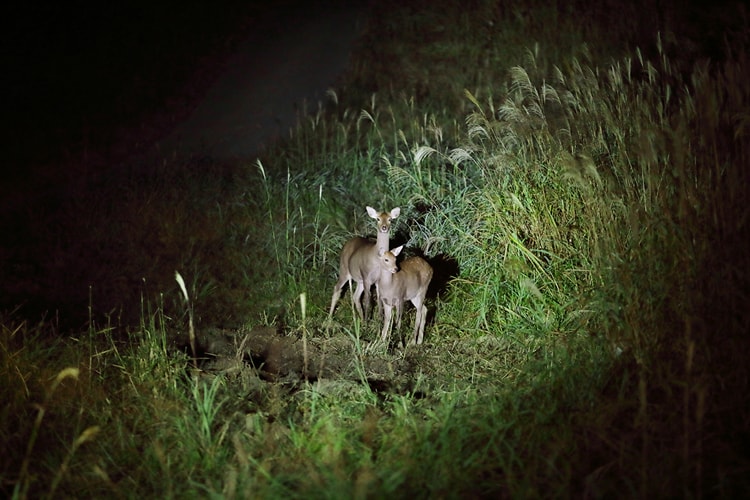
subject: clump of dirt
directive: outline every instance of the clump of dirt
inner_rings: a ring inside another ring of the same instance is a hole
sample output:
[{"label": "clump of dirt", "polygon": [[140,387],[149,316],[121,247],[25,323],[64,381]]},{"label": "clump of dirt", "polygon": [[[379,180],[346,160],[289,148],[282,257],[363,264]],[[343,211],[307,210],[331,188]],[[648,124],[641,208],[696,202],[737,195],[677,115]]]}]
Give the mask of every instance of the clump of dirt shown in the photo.
[{"label": "clump of dirt", "polygon": [[293,390],[302,387],[305,382],[316,382],[317,391],[333,394],[357,390],[367,385],[371,390],[380,394],[397,393],[414,393],[416,379],[427,369],[423,346],[410,346],[405,349],[397,348],[391,351],[383,344],[362,341],[346,336],[329,336],[322,332],[304,335],[300,332],[286,332],[270,327],[257,327],[249,330],[212,329],[202,335],[199,363],[200,370],[205,374],[237,376],[243,381],[243,386],[253,392],[262,388],[264,384],[284,385]]}]

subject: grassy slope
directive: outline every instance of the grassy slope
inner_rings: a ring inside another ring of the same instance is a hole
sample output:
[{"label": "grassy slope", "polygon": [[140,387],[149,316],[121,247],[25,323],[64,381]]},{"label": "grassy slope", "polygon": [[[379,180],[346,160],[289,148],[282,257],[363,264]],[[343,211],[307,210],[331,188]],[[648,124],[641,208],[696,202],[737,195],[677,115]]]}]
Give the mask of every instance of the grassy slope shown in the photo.
[{"label": "grassy slope", "polygon": [[[119,282],[103,265],[98,282],[119,297],[121,290],[136,290],[122,315],[141,319],[127,336],[114,317],[110,328],[100,320],[73,338],[56,339],[54,320],[34,324],[7,315],[2,323],[3,448],[16,451],[2,459],[2,489],[32,494],[125,496],[734,496],[747,493],[747,149],[745,123],[750,99],[742,79],[747,72],[746,40],[727,30],[732,52],[710,64],[694,58],[704,52],[679,36],[692,26],[665,8],[661,16],[640,16],[615,4],[563,13],[529,4],[528,8],[504,8],[478,1],[472,10],[447,3],[438,11],[411,2],[409,10],[382,1],[361,49],[362,62],[338,94],[338,101],[306,119],[288,142],[261,160],[263,166],[182,165],[130,180],[120,196],[95,198],[102,208],[90,218],[88,240],[58,241],[71,255],[77,247],[114,258],[123,280],[149,276],[143,305],[137,306],[137,287]],[[252,324],[276,316],[293,331],[305,327],[313,336],[347,336],[351,313],[340,307],[332,333],[322,330],[339,248],[354,228],[369,233],[361,205],[402,206],[395,238],[429,257],[445,280],[432,300],[426,345],[416,352],[393,353],[423,367],[407,393],[375,394],[367,386],[327,393],[322,383],[289,392],[284,386],[224,375],[203,383],[184,377],[185,359],[168,353],[168,341],[184,324],[172,274],[177,267],[187,279],[201,326]],[[677,31],[677,37],[651,37],[660,22]],[[299,315],[298,294],[307,293],[307,316]]]}]

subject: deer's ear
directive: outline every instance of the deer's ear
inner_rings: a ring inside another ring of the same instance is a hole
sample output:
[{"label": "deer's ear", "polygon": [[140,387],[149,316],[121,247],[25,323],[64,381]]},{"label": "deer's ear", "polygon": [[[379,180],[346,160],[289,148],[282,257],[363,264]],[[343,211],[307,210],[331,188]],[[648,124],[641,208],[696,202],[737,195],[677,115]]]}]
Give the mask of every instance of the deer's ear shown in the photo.
[{"label": "deer's ear", "polygon": [[391,250],[391,254],[392,252],[394,256],[398,256],[401,252],[403,248],[403,245]]},{"label": "deer's ear", "polygon": [[390,213],[391,218],[393,219],[397,218],[400,214],[401,209],[399,208],[401,207],[395,207],[397,208],[393,208]]},{"label": "deer's ear", "polygon": [[376,219],[379,219],[379,215],[380,215],[374,208],[370,206],[366,206],[366,209],[369,216]]},{"label": "deer's ear", "polygon": [[379,247],[378,250],[378,256],[381,257],[386,253],[386,250],[382,248]]}]

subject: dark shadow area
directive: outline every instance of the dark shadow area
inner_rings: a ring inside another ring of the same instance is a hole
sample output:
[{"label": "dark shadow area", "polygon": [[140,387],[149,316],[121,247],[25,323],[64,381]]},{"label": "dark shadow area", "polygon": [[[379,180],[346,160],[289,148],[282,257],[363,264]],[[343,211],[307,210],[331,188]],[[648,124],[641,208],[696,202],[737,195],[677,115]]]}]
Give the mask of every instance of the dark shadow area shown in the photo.
[{"label": "dark shadow area", "polygon": [[[0,189],[0,308],[34,320],[60,315],[62,330],[81,328],[93,313],[127,323],[138,320],[141,298],[174,289],[173,270],[199,266],[207,282],[222,282],[220,295],[233,288],[235,258],[222,243],[222,229],[207,215],[238,183],[236,162],[220,161],[202,154],[191,154],[179,160],[141,156],[192,115],[218,80],[229,71],[256,75],[227,98],[254,91],[262,102],[269,88],[274,88],[275,101],[293,110],[299,95],[289,95],[283,72],[273,72],[274,63],[287,69],[302,64],[326,64],[326,60],[301,56],[291,61],[274,51],[277,46],[312,46],[299,38],[302,27],[313,38],[317,21],[326,19],[326,40],[336,40],[326,13],[352,7],[352,2],[283,0],[272,4],[257,1],[221,0],[215,4],[151,3],[137,0],[111,6],[86,0],[74,4],[32,3],[10,5],[7,14],[6,77],[2,81],[4,157]],[[247,64],[236,57],[244,42],[267,54],[262,64]],[[215,298],[212,304],[224,303],[222,316],[228,317],[243,298],[235,288],[234,297]],[[238,105],[229,101],[212,112],[220,116]],[[273,136],[275,131],[255,130],[252,137]],[[133,318],[120,316],[125,308]]]},{"label": "dark shadow area", "polygon": [[450,281],[459,276],[460,272],[460,267],[458,261],[452,257],[444,254],[440,254],[426,259],[432,267],[434,271],[433,277],[427,295],[428,299],[434,299],[443,297],[447,293]]}]

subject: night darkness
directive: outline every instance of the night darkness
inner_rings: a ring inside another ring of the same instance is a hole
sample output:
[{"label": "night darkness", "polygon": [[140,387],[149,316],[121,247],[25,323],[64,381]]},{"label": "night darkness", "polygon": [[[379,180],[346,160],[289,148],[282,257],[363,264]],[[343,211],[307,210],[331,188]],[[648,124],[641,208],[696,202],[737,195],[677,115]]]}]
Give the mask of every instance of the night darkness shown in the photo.
[{"label": "night darkness", "polygon": [[119,141],[128,141],[127,134],[136,134],[155,112],[175,115],[161,118],[165,125],[182,118],[184,103],[198,96],[220,67],[222,56],[231,51],[240,36],[256,24],[268,30],[273,27],[258,21],[271,13],[257,2],[253,3],[227,0],[208,4],[201,2],[146,2],[134,1],[110,3],[83,1],[69,3],[37,2],[14,4],[6,18],[4,57],[6,66],[3,97],[7,100],[4,106],[7,168],[3,172],[7,183],[33,174],[28,167],[60,161],[85,159],[86,152],[91,156],[123,152],[109,151]]},{"label": "night darkness", "polygon": [[[70,203],[85,203],[81,186],[91,182],[114,184],[110,170],[147,151],[188,117],[223,71],[243,40],[253,40],[259,51],[287,37],[289,32],[326,9],[337,9],[337,1],[303,2],[296,0],[269,3],[256,1],[224,0],[217,2],[149,2],[137,0],[111,3],[84,0],[70,3],[36,2],[13,4],[5,17],[3,52],[3,166],[0,181],[0,229],[4,235],[0,251],[5,277],[0,296],[3,306],[12,308],[20,302],[28,305],[32,315],[57,308],[79,307],[82,294],[59,290],[33,307],[38,285],[15,283],[13,276],[49,275],[43,269],[54,259],[48,235],[60,230],[53,221]],[[86,249],[99,245],[82,237],[79,244]],[[71,257],[85,263],[86,254]],[[86,231],[83,224],[75,231]]]}]

